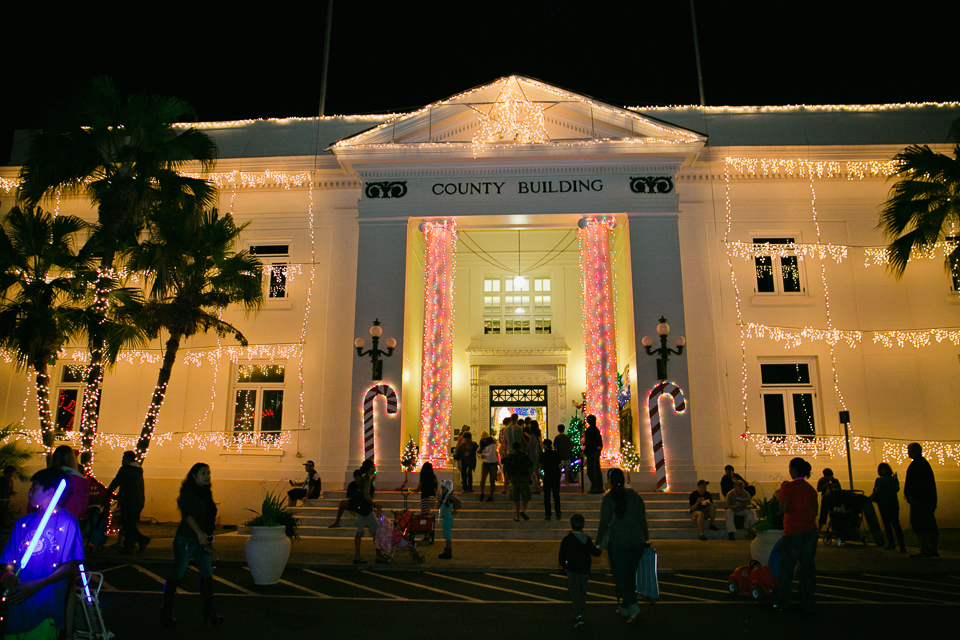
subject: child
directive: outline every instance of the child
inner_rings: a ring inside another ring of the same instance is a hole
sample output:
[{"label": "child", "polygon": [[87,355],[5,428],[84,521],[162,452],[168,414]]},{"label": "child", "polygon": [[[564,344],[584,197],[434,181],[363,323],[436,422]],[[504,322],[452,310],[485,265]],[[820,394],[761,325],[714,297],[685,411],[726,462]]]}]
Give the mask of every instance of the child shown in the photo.
[{"label": "child", "polygon": [[48,468],[35,473],[31,479],[28,507],[36,510],[17,521],[10,539],[0,557],[0,563],[7,565],[2,581],[3,588],[10,590],[7,600],[9,605],[6,621],[5,635],[28,634],[35,640],[55,640],[66,626],[64,604],[68,590],[73,588],[78,565],[84,558],[82,541],[77,520],[65,510],[58,508],[53,512],[26,568],[17,577],[13,573],[19,565],[49,504],[55,495],[58,486],[65,476],[58,468]]},{"label": "child", "polygon": [[570,521],[572,531],[562,541],[559,552],[559,567],[566,572],[568,579],[568,587],[572,602],[573,610],[573,625],[575,629],[583,628],[588,579],[591,571],[592,560],[591,556],[599,557],[601,553],[600,549],[596,547],[590,537],[582,532],[585,522],[584,517],[580,514],[574,514]]},{"label": "child", "polygon": [[437,557],[440,559],[452,559],[452,531],[453,517],[461,509],[461,503],[459,499],[453,495],[453,482],[449,480],[444,480],[441,483],[439,502],[439,513],[441,517],[446,546],[444,552]]}]

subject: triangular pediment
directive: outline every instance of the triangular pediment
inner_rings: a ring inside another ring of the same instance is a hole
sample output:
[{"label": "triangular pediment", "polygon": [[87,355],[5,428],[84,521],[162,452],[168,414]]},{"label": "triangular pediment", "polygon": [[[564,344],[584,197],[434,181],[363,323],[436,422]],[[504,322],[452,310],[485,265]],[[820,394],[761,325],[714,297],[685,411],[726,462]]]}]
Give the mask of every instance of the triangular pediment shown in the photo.
[{"label": "triangular pediment", "polygon": [[509,76],[429,105],[415,112],[397,117],[370,130],[338,142],[333,151],[375,147],[411,148],[438,147],[470,147],[474,152],[517,147],[607,145],[675,145],[700,147],[706,140],[704,136],[684,129],[664,124],[628,110],[609,105],[522,76]]}]

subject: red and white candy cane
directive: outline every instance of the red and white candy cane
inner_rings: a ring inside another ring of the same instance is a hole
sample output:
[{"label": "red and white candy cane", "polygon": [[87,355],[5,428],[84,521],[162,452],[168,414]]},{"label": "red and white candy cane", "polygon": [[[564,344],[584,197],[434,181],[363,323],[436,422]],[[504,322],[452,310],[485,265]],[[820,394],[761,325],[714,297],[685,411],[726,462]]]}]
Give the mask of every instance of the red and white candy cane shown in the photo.
[{"label": "red and white candy cane", "polygon": [[388,384],[378,384],[371,387],[364,396],[363,409],[364,431],[363,429],[364,460],[373,460],[375,456],[374,445],[374,413],[373,409],[374,399],[379,395],[384,395],[386,402],[386,410],[388,414],[396,414],[398,410],[398,400],[395,392]]},{"label": "red and white candy cane", "polygon": [[685,402],[684,395],[679,386],[672,382],[661,381],[650,391],[647,402],[650,420],[651,434],[657,479],[657,490],[667,491],[666,465],[664,458],[659,402],[662,397],[669,395],[672,401],[674,411],[677,415],[685,410]]}]

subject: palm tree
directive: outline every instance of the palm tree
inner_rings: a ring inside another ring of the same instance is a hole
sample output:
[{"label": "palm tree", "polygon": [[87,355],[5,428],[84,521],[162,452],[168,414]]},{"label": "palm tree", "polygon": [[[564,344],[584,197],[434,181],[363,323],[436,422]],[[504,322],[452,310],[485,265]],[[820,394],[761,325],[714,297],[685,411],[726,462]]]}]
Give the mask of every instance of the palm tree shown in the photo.
[{"label": "palm tree", "polygon": [[27,465],[34,456],[33,450],[16,439],[11,439],[10,436],[18,434],[17,425],[14,423],[0,429],[0,471],[9,466],[14,466],[16,469],[16,475],[19,480],[28,480],[26,473]]},{"label": "palm tree", "polygon": [[[957,234],[955,230],[960,220],[960,118],[951,127],[948,138],[954,142],[953,157],[932,151],[928,146],[909,146],[894,157],[897,168],[894,174],[898,179],[891,191],[891,196],[884,205],[879,226],[891,241],[887,248],[890,269],[898,279],[902,277],[912,253],[933,247],[936,243]],[[960,275],[960,244],[947,256],[946,267],[955,277]]]},{"label": "palm tree", "polygon": [[88,227],[85,222],[75,216],[60,216],[55,219],[41,209],[14,207],[4,218],[0,227],[0,284],[3,288],[3,300],[0,306],[0,346],[16,352],[16,369],[32,368],[35,376],[43,446],[49,454],[54,442],[54,425],[50,409],[48,368],[59,352],[81,330],[82,307],[78,306],[77,281],[72,275],[84,267],[85,258],[74,249],[74,236]]},{"label": "palm tree", "polygon": [[222,217],[215,209],[195,216],[185,215],[174,207],[158,207],[148,225],[150,237],[131,252],[129,265],[132,269],[153,271],[155,275],[150,288],[148,301],[139,317],[139,324],[151,338],[159,336],[161,330],[167,331],[163,361],[153,395],[144,419],[136,453],[140,462],[145,458],[158,418],[177,353],[182,340],[213,329],[221,337],[231,332],[244,347],[248,343],[240,330],[231,324],[220,319],[220,311],[231,304],[240,304],[248,312],[259,307],[263,299],[261,261],[245,251],[235,252],[236,241],[246,225],[237,228],[230,213]]},{"label": "palm tree", "polygon": [[[214,206],[217,196],[216,188],[204,180],[180,174],[187,162],[199,161],[204,172],[211,169],[216,156],[216,145],[208,135],[195,128],[176,128],[175,123],[195,119],[195,112],[188,104],[178,99],[142,93],[123,99],[110,78],[97,77],[75,101],[49,117],[45,127],[33,133],[28,159],[20,171],[22,182],[18,195],[21,202],[32,205],[61,187],[76,188],[90,197],[98,207],[98,224],[102,242],[101,256],[95,289],[93,313],[102,317],[107,315],[109,293],[114,287],[114,263],[117,252],[140,234],[148,211],[160,201],[178,202],[188,197],[202,207]],[[99,386],[102,377],[105,340],[98,323],[93,323],[88,338],[91,356],[84,393],[81,452],[90,452],[96,427]]]}]

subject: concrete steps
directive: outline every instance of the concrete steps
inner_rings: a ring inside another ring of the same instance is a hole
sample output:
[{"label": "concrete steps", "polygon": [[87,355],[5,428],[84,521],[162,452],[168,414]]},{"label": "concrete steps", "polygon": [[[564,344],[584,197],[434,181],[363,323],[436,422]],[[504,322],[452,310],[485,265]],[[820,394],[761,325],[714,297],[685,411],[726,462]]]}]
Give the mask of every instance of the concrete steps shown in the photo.
[{"label": "concrete steps", "polygon": [[[499,487],[492,502],[480,502],[478,493],[456,493],[463,507],[454,520],[454,535],[457,540],[560,540],[569,530],[569,517],[578,512],[586,518],[585,532],[595,535],[599,522],[601,496],[579,493],[579,487],[564,487],[561,493],[562,520],[544,520],[543,494],[533,494],[527,510],[530,521],[514,522],[514,505]],[[651,539],[697,539],[696,529],[688,514],[688,493],[641,492],[646,508]],[[292,509],[300,520],[299,535],[306,538],[352,538],[355,534],[354,516],[345,511],[339,528],[332,529],[327,526],[335,520],[338,505],[345,497],[345,491],[325,491],[323,498],[307,501],[306,505]],[[396,491],[377,491],[376,501],[383,506],[386,517],[392,517],[392,512],[404,510],[404,494]],[[419,512],[419,494],[406,494],[406,508]],[[726,538],[725,532],[708,532],[708,537],[718,539]],[[718,509],[717,521],[723,530],[723,509]]]}]

